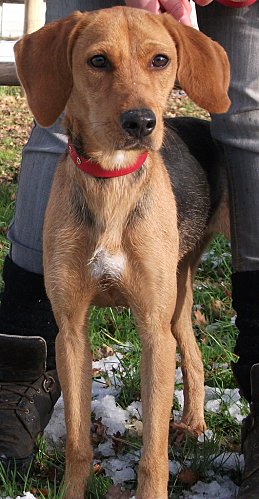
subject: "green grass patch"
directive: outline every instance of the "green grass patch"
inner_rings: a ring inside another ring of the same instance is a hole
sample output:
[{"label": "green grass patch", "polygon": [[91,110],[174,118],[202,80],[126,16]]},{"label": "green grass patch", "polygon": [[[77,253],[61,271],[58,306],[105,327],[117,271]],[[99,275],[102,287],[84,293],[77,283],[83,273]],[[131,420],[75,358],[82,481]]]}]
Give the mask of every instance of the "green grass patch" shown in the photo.
[{"label": "green grass patch", "polygon": [[21,88],[20,86],[0,86],[0,97],[4,97],[2,96],[8,97],[12,96],[13,97],[21,97],[22,93]]}]

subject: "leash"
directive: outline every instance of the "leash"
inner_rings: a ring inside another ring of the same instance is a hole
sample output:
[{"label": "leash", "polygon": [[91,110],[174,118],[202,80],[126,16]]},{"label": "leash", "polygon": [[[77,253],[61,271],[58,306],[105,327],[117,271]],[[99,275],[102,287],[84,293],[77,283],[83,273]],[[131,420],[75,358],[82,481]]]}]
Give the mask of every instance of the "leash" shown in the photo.
[{"label": "leash", "polygon": [[79,169],[88,174],[94,177],[103,178],[110,178],[122,176],[127,175],[134,172],[142,167],[147,157],[148,153],[147,151],[139,155],[137,159],[134,164],[129,166],[129,167],[112,170],[107,170],[102,168],[100,164],[87,159],[79,155],[69,140],[68,141],[68,153],[74,163]]}]

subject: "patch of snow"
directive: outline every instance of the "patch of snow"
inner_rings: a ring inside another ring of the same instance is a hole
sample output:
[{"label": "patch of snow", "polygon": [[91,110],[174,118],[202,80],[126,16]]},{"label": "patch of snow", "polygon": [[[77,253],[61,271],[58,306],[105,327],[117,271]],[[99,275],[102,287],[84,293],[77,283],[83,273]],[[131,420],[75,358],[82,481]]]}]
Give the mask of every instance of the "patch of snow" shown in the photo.
[{"label": "patch of snow", "polygon": [[169,473],[173,475],[177,475],[180,471],[182,467],[180,463],[179,462],[175,460],[173,461],[169,460]]},{"label": "patch of snow", "polygon": [[115,387],[114,382],[114,376],[112,379],[109,375],[109,379],[108,383],[107,380],[103,377],[98,378],[98,380],[93,380],[92,385],[92,395],[93,399],[100,399],[104,396],[108,395],[113,396],[118,396],[121,390],[122,384],[120,381],[117,382]]},{"label": "patch of snow", "polygon": [[125,431],[125,424],[127,420],[127,411],[123,409],[116,404],[115,397],[110,395],[107,395],[102,398],[92,401],[92,411],[94,412],[97,419],[101,417],[102,418],[102,422],[107,428],[107,434],[112,435],[119,431],[123,435]]},{"label": "patch of snow", "polygon": [[107,476],[109,476],[113,480],[114,484],[122,483],[126,481],[131,481],[136,479],[136,474],[133,467],[139,461],[139,456],[130,453],[123,455],[118,458],[112,458],[108,460],[104,460],[102,463],[102,466],[105,471]]},{"label": "patch of snow", "polygon": [[205,411],[212,412],[216,413],[220,411],[222,403],[226,403],[228,413],[239,423],[241,423],[245,416],[242,413],[242,403],[240,395],[238,388],[230,389],[224,389],[224,390],[217,388],[205,386]]},{"label": "patch of snow", "polygon": [[237,453],[235,453],[225,452],[215,457],[214,461],[213,459],[213,464],[215,464],[221,467],[222,469],[227,470],[240,470],[242,471],[244,467],[244,456]]},{"label": "patch of snow", "polygon": [[175,384],[179,384],[183,383],[183,377],[181,367],[178,367],[175,372]]},{"label": "patch of snow", "polygon": [[205,405],[205,410],[209,412],[219,413],[218,412],[220,411],[221,403],[222,401],[219,399],[216,399],[212,400],[208,400],[206,404]]},{"label": "patch of snow", "polygon": [[[101,377],[97,380],[93,380],[92,387],[92,398],[101,398],[105,395],[109,395],[116,396],[120,393],[122,387],[122,383],[121,378],[123,375],[123,369],[120,361],[123,356],[121,353],[117,353],[117,355],[113,355],[92,363],[93,369],[99,370],[106,374],[108,378],[108,383],[104,376]],[[119,378],[115,371],[120,372]]]},{"label": "patch of snow", "polygon": [[115,355],[109,356],[105,358],[93,362],[92,365],[93,369],[99,369],[103,371],[108,373],[121,369],[121,360],[123,356],[120,352]]},{"label": "patch of snow", "polygon": [[227,363],[223,363],[213,362],[211,366],[211,367],[213,370],[216,369],[220,369],[224,370],[229,368],[229,365]]},{"label": "patch of snow", "polygon": [[222,393],[222,399],[225,403],[230,404],[231,404],[240,400],[241,399],[238,387],[234,389],[225,389]]},{"label": "patch of snow", "polygon": [[63,447],[65,439],[66,433],[65,421],[64,412],[64,402],[62,394],[56,403],[54,409],[53,414],[50,421],[44,431],[44,436],[49,444],[54,445],[58,447]]},{"label": "patch of snow", "polygon": [[[23,492],[23,496],[18,495],[15,499],[37,499],[34,495],[29,492]],[[9,496],[5,496],[5,498],[0,497],[0,499],[13,499]]]},{"label": "patch of snow", "polygon": [[133,417],[139,420],[142,419],[142,403],[139,401],[134,401],[128,406],[126,410],[128,414],[128,417]]},{"label": "patch of snow", "polygon": [[236,323],[236,317],[238,316],[234,315],[231,319],[230,321],[231,325],[235,325]]},{"label": "patch of snow", "polygon": [[174,396],[175,396],[178,402],[181,409],[183,409],[184,401],[183,390],[175,390],[174,392]]},{"label": "patch of snow", "polygon": [[205,405],[209,400],[213,400],[221,398],[220,395],[221,397],[222,390],[216,387],[212,387],[205,385]]},{"label": "patch of snow", "polygon": [[203,442],[212,440],[214,435],[213,436],[213,431],[208,429],[200,435],[198,436],[198,440],[200,443],[204,443]]},{"label": "patch of snow", "polygon": [[185,491],[182,497],[185,499],[211,499],[213,496],[213,499],[232,499],[236,498],[238,487],[227,477],[216,476],[212,482],[208,483],[199,481],[192,487],[190,491]]},{"label": "patch of snow", "polygon": [[[106,373],[109,379],[109,383],[106,382],[105,378],[101,377],[98,381],[94,380],[92,384],[92,395],[93,399],[103,399],[106,395],[112,397],[111,399],[107,399],[109,404],[106,409],[106,418],[107,416],[107,411],[112,410],[112,414],[110,415],[110,419],[114,418],[115,399],[114,397],[119,394],[121,387],[121,381],[116,379],[115,371],[119,371],[122,372],[122,367],[120,361],[123,356],[120,352],[116,355],[111,356],[92,363],[93,369],[97,369]],[[66,433],[64,413],[64,403],[62,395],[55,406],[53,414],[51,419],[45,430],[44,436],[49,444],[60,446],[63,447]],[[121,426],[114,431],[121,431]],[[115,419],[115,426],[118,419],[119,415]],[[116,405],[116,413],[120,413],[119,412]],[[101,412],[97,410],[98,414]]]},{"label": "patch of snow", "polygon": [[241,405],[236,403],[235,403],[230,406],[229,405],[228,411],[231,416],[239,423],[241,424],[244,418],[244,416],[241,411]]},{"label": "patch of snow", "polygon": [[98,450],[101,454],[102,456],[107,457],[114,456],[115,454],[113,447],[113,444],[112,439],[110,439],[105,442],[98,445]]}]

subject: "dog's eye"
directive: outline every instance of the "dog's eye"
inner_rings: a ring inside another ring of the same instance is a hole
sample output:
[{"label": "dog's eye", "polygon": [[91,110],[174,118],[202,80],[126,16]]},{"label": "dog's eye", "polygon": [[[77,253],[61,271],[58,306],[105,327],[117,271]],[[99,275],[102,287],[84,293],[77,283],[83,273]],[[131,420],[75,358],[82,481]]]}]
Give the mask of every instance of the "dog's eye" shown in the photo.
[{"label": "dog's eye", "polygon": [[170,59],[166,56],[162,54],[157,54],[153,59],[151,63],[151,66],[157,68],[163,68],[168,65],[169,60]]},{"label": "dog's eye", "polygon": [[88,64],[94,67],[95,68],[105,69],[109,67],[109,62],[107,58],[103,55],[99,54],[94,56],[88,60]]}]

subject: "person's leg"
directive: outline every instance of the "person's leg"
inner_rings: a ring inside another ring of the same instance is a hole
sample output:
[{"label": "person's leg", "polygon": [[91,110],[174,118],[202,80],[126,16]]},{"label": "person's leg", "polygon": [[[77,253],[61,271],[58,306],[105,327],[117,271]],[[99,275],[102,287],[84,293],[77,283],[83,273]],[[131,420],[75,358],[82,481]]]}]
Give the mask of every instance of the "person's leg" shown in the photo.
[{"label": "person's leg", "polygon": [[[256,423],[253,434],[247,430],[252,426],[246,422],[246,436],[244,447],[246,463],[245,473],[252,476],[248,481],[244,481],[238,497],[251,499],[259,496],[258,450],[259,446],[259,405],[255,401],[255,392],[259,392],[259,215],[259,67],[258,63],[259,41],[259,2],[244,8],[229,8],[214,2],[207,7],[197,9],[198,24],[201,30],[224,46],[229,56],[231,67],[231,82],[229,94],[232,104],[228,114],[212,116],[211,130],[214,137],[224,145],[227,161],[230,204],[232,260],[233,269],[232,286],[233,307],[237,313],[236,323],[238,334],[235,351],[239,358],[237,364],[233,364],[233,371],[242,392],[249,402],[253,402],[251,406]],[[250,378],[252,379],[253,393],[251,393]]]},{"label": "person's leg", "polygon": [[[230,201],[232,262],[234,272],[232,277],[233,289],[233,304],[237,314],[237,325],[239,332],[235,353],[240,356],[238,365],[249,366],[245,379],[238,379],[240,384],[245,385],[243,389],[248,399],[247,387],[249,383],[249,376],[248,372],[253,364],[259,361],[259,288],[259,154],[259,69],[258,62],[259,40],[259,6],[258,2],[249,7],[243,8],[229,8],[214,2],[206,8],[197,8],[198,22],[201,30],[223,45],[229,56],[231,67],[231,83],[229,93],[232,104],[228,113],[221,115],[212,116],[211,130],[214,137],[224,144],[227,159]],[[238,370],[235,375],[239,378]]]},{"label": "person's leg", "polygon": [[[4,289],[1,294],[0,325],[0,461],[6,466],[12,465],[14,457],[20,470],[24,471],[32,457],[35,438],[45,427],[50,417],[52,408],[60,394],[60,389],[55,366],[55,353],[54,348],[57,328],[50,304],[45,292],[42,263],[42,232],[44,216],[53,177],[59,156],[65,151],[67,140],[61,125],[60,119],[50,129],[43,129],[35,124],[28,142],[24,148],[14,218],[9,227],[8,236],[11,244],[9,256],[5,260],[3,272]],[[117,0],[46,0],[46,23],[66,16],[75,10],[90,10],[112,6],[121,2]]]},{"label": "person's leg", "polygon": [[46,23],[62,18],[68,15],[72,12],[77,10],[84,11],[90,11],[100,9],[107,8],[118,5],[123,5],[125,1],[121,0],[46,0],[46,4],[47,8],[46,13]]},{"label": "person's leg", "polygon": [[259,71],[258,61],[259,41],[259,6],[258,2],[249,7],[243,8],[230,8],[215,2],[204,8],[197,7],[197,16],[200,29],[221,44],[225,49],[229,57],[231,68],[231,82],[229,92],[229,96],[232,102],[230,110],[225,114],[212,116],[211,130],[213,136],[224,144],[228,162],[228,169],[230,192],[231,224],[232,262],[234,272],[253,271],[259,270],[259,199],[258,195],[259,177]]}]

